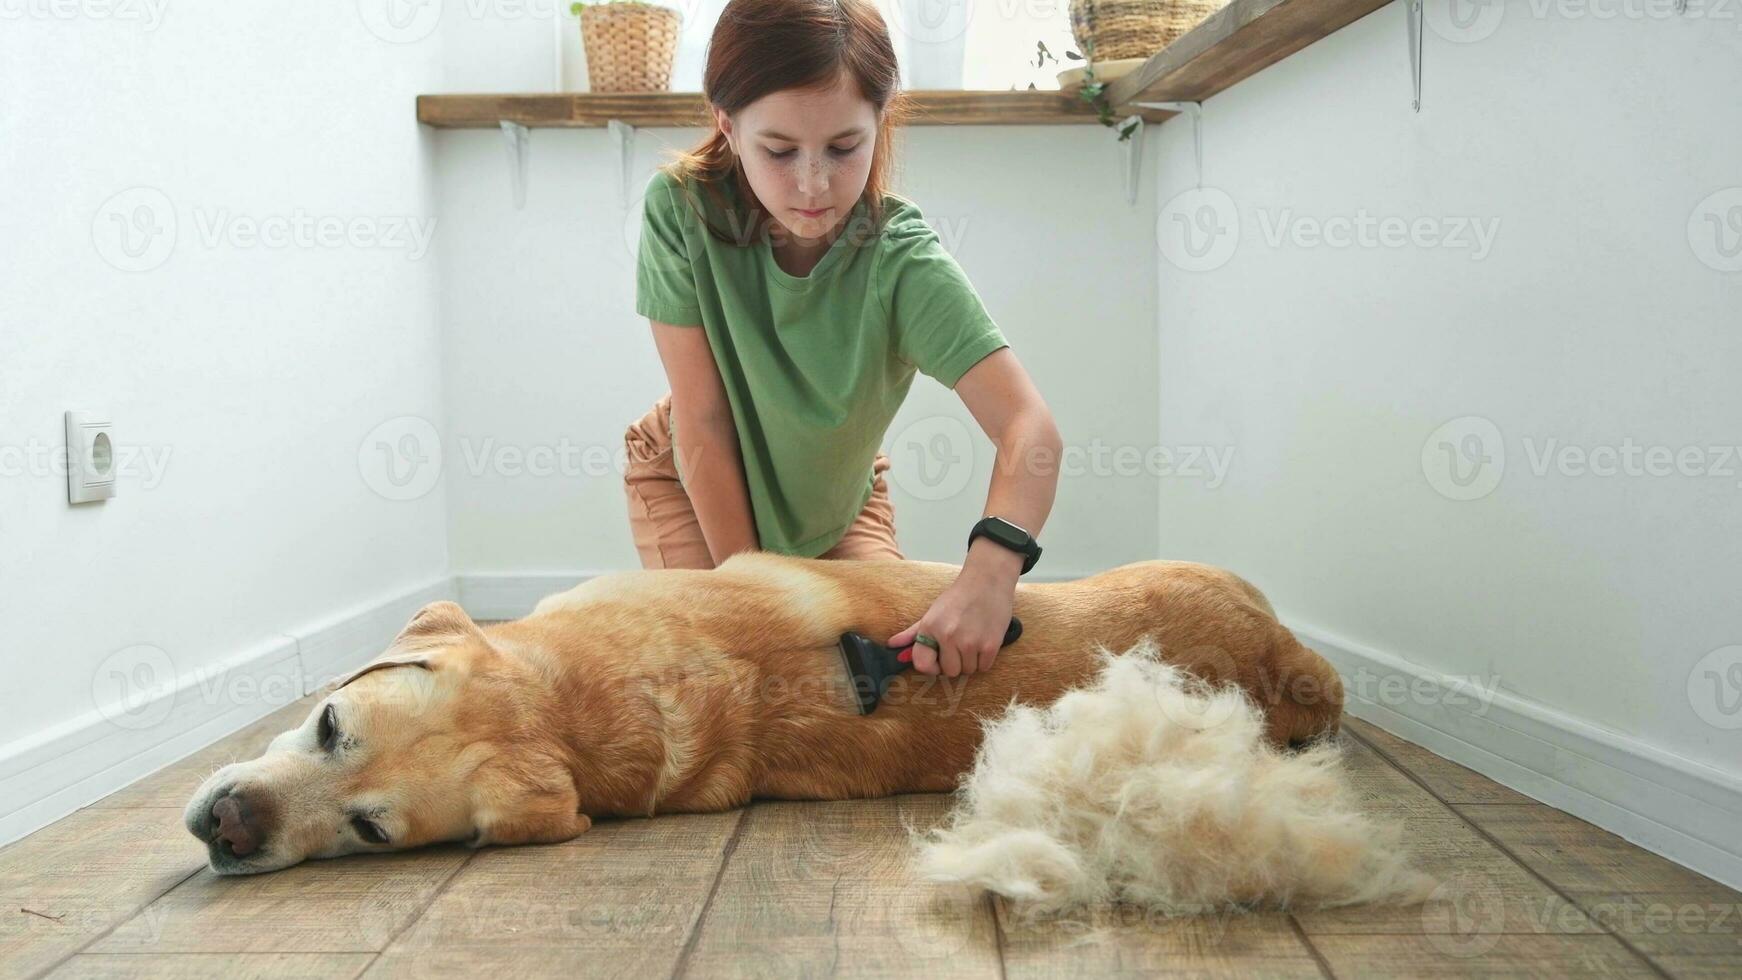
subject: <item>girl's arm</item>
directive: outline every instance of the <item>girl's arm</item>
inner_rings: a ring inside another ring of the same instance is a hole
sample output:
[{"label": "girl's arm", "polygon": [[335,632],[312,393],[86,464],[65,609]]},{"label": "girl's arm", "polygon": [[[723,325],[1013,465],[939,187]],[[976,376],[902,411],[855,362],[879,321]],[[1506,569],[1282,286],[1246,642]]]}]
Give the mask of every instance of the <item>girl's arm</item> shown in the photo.
[{"label": "girl's arm", "polygon": [[742,457],[726,393],[703,328],[691,326],[675,326],[651,320],[656,344],[671,386],[676,462],[715,566],[738,551],[760,549],[743,468]]},{"label": "girl's arm", "polygon": [[[960,377],[954,389],[997,448],[994,472],[982,516],[995,515],[1021,526],[1039,540],[1056,495],[1062,440],[1050,410],[1012,350],[1006,346],[984,357]],[[922,633],[939,642],[937,650],[923,644],[913,646],[912,661],[918,672],[953,677],[992,668],[1012,612],[1023,557],[982,536],[969,548],[958,576],[919,620],[885,642],[893,648],[906,647]]]}]

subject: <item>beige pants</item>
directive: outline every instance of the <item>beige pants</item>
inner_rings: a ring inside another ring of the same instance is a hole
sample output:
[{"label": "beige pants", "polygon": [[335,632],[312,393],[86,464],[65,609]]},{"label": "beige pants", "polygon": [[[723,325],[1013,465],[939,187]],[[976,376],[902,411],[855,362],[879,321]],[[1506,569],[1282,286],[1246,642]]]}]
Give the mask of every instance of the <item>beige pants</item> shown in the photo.
[{"label": "beige pants", "polygon": [[[689,498],[678,478],[671,432],[671,394],[667,393],[639,420],[629,426],[625,434],[626,457],[625,486],[632,537],[644,568],[711,568],[715,566]],[[873,491],[865,506],[837,544],[818,557],[826,559],[903,559],[896,540],[893,511],[884,474],[891,464],[886,454],[878,451],[873,462]]]}]

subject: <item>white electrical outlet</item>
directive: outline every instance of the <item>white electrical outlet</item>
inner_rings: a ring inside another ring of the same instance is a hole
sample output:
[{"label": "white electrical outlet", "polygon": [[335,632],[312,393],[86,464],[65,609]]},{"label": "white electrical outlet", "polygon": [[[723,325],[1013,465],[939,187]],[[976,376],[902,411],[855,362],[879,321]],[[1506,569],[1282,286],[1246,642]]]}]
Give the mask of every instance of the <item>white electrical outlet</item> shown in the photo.
[{"label": "white electrical outlet", "polygon": [[66,428],[68,463],[68,502],[74,504],[101,500],[114,497],[116,489],[116,449],[112,422],[108,413],[85,411],[67,411]]}]

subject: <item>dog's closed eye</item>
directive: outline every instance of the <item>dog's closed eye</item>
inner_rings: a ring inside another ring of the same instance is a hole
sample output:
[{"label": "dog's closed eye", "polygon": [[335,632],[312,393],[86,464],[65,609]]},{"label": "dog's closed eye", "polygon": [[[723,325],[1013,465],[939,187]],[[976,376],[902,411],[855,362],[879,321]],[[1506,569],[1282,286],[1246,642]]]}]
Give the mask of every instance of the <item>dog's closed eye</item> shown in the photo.
[{"label": "dog's closed eye", "polygon": [[390,841],[388,836],[379,825],[365,817],[358,815],[352,817],[351,822],[353,828],[361,839],[372,844],[386,844]]},{"label": "dog's closed eye", "polygon": [[339,733],[334,706],[329,703],[324,709],[321,715],[317,731],[318,744],[323,751],[330,753],[335,747]]}]

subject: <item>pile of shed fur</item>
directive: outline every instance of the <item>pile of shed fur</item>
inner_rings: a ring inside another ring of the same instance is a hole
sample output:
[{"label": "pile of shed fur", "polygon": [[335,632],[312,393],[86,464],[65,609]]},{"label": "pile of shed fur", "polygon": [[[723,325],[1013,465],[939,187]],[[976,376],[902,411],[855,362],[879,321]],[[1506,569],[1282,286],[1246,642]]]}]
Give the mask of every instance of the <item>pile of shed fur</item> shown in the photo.
[{"label": "pile of shed fur", "polygon": [[919,874],[932,881],[974,884],[1007,897],[1026,916],[1062,912],[1105,901],[1133,903],[1170,915],[1268,907],[1318,908],[1359,903],[1417,903],[1427,898],[1436,882],[1411,868],[1396,824],[1361,813],[1331,738],[1299,751],[1277,750],[1264,741],[1262,712],[1236,686],[1214,689],[1165,662],[1148,638],[1120,656],[1101,647],[1098,678],[1042,710],[1013,702],[1001,717],[984,721],[985,740],[944,824],[924,832],[909,828]]}]

